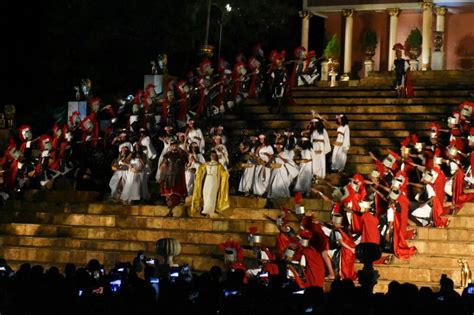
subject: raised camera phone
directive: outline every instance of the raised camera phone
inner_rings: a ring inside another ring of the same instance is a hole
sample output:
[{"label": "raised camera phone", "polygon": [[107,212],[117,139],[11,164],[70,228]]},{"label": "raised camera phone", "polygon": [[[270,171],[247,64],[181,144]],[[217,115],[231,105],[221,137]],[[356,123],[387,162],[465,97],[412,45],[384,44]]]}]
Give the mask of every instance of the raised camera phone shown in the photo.
[{"label": "raised camera phone", "polygon": [[155,264],[155,260],[153,259],[147,259],[146,262],[148,264]]},{"label": "raised camera phone", "polygon": [[471,286],[471,285],[467,287],[467,294],[474,295],[474,285]]},{"label": "raised camera phone", "polygon": [[153,277],[149,279],[149,282],[153,284],[155,284],[159,283],[159,278]]},{"label": "raised camera phone", "polygon": [[121,279],[117,279],[117,280],[110,281],[110,287],[112,292],[118,292],[120,289],[122,284],[122,280]]},{"label": "raised camera phone", "polygon": [[231,296],[235,296],[240,294],[240,291],[236,290],[231,290],[233,291],[228,290],[224,290],[224,296],[226,297]]}]

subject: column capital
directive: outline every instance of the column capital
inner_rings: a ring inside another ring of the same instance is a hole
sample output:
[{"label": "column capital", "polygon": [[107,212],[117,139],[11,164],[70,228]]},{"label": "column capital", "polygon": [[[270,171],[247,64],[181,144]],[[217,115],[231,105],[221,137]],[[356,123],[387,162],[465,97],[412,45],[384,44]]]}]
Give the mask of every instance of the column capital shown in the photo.
[{"label": "column capital", "polygon": [[313,15],[310,11],[306,10],[302,11],[299,11],[299,16],[303,19],[310,19]]},{"label": "column capital", "polygon": [[387,11],[390,16],[393,16],[398,17],[400,15],[401,11],[399,8],[388,8]]},{"label": "column capital", "polygon": [[342,12],[343,16],[347,18],[350,17],[352,17],[354,12],[354,10],[352,9],[343,9]]},{"label": "column capital", "polygon": [[432,1],[430,0],[424,0],[421,4],[421,6],[424,11],[428,10],[432,10],[434,7],[434,5]]},{"label": "column capital", "polygon": [[448,11],[448,9],[447,8],[442,6],[440,7],[441,6],[436,6],[435,8],[435,12],[437,16],[445,16]]}]

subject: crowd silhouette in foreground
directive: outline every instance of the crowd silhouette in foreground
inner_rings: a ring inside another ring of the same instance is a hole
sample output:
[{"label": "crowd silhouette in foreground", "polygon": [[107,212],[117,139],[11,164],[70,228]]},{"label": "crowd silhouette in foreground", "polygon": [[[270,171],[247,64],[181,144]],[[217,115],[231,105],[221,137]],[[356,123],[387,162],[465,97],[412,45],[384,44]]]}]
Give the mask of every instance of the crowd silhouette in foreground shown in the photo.
[{"label": "crowd silhouette in foreground", "polygon": [[118,264],[110,271],[105,271],[97,260],[92,260],[83,268],[77,268],[72,264],[68,264],[62,273],[56,266],[46,270],[41,266],[24,264],[14,273],[3,260],[0,266],[1,271],[0,284],[0,310],[2,314],[252,314],[394,314],[471,314],[474,310],[474,290],[470,287],[466,288],[461,295],[454,291],[452,280],[443,276],[440,280],[440,292],[434,292],[428,287],[419,288],[409,283],[390,282],[387,294],[369,293],[356,285],[350,280],[335,280],[327,292],[320,287],[311,287],[301,291],[282,277],[272,277],[266,281],[251,281],[244,283],[245,274],[240,270],[233,270],[224,271],[214,265],[209,271],[199,275],[192,273],[187,265],[175,267],[140,262],[138,256],[133,263]]}]

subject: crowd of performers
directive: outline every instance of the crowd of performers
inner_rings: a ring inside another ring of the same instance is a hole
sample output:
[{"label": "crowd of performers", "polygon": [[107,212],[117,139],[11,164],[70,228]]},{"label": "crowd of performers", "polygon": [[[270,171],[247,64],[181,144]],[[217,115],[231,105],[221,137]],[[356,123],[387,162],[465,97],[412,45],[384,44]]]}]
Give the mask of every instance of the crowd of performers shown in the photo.
[{"label": "crowd of performers", "polygon": [[[408,224],[409,218],[418,226],[447,227],[449,223],[448,215],[453,215],[461,211],[465,203],[474,200],[474,194],[464,191],[474,183],[472,171],[474,158],[471,153],[474,148],[474,127],[469,126],[473,116],[474,102],[465,101],[460,105],[460,109],[449,116],[445,128],[438,123],[429,124],[429,137],[419,137],[414,134],[402,140],[399,153],[389,150],[387,155],[381,159],[370,153],[374,163],[374,169],[366,179],[360,174],[353,175],[345,185],[340,187],[330,186],[333,193],[329,196],[315,188],[311,190],[332,206],[330,222],[321,222],[309,211],[305,211],[300,192],[295,193],[295,210],[282,207],[280,216],[275,219],[267,217],[276,224],[280,232],[273,250],[262,244],[262,238],[254,228],[250,232],[249,242],[258,264],[250,262],[248,268],[244,262],[241,246],[236,242],[229,241],[220,246],[225,250],[229,267],[246,270],[247,277],[255,277],[267,282],[269,276],[283,273],[294,287],[301,289],[311,286],[323,286],[325,280],[337,278],[355,280],[358,276],[354,269],[356,246],[360,243],[375,243],[383,254],[374,264],[390,263],[394,257],[407,260],[416,253],[416,248],[408,245],[407,241],[416,237],[416,227]],[[293,215],[297,224],[288,219]]]}]

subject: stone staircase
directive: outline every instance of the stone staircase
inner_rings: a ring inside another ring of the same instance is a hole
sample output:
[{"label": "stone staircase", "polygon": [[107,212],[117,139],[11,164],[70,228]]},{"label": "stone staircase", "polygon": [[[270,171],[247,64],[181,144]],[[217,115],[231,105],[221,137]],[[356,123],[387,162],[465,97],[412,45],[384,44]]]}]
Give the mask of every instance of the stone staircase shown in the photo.
[{"label": "stone staircase", "polygon": [[[247,197],[231,197],[231,208],[223,217],[207,219],[200,217],[166,217],[167,207],[146,205],[128,206],[103,202],[99,193],[89,192],[79,192],[29,191],[21,201],[10,201],[0,213],[0,257],[4,257],[15,270],[23,263],[40,264],[46,267],[55,265],[61,268],[67,263],[74,263],[78,266],[83,266],[92,258],[98,258],[107,269],[120,262],[133,260],[138,250],[144,250],[148,256],[155,256],[155,242],[162,237],[174,237],[182,243],[182,253],[177,258],[178,263],[187,263],[197,272],[206,271],[213,265],[223,266],[223,254],[217,245],[231,239],[237,240],[241,245],[246,245],[249,227],[257,227],[265,245],[274,246],[277,229],[264,215],[276,218],[280,210],[265,208],[267,201],[261,198]],[[456,284],[460,284],[460,272],[456,260],[463,257],[474,264],[474,204],[467,204],[460,214],[452,217],[450,226],[446,229],[428,228],[418,228],[418,238],[409,242],[418,248],[418,253],[408,261],[396,259],[389,265],[377,265],[380,276],[376,291],[385,292],[390,281],[410,282],[420,286],[428,286],[437,290],[441,274],[447,274]],[[304,199],[305,207],[313,212],[318,219],[325,221],[329,219],[329,208],[318,199]],[[244,253],[248,260],[254,255],[246,249]],[[290,222],[296,226],[296,219],[290,214]],[[181,214],[187,210],[188,204],[182,209],[177,209]],[[287,199],[286,204],[291,208],[294,202]],[[361,265],[356,263],[356,270],[361,269]]]},{"label": "stone staircase", "polygon": [[[340,86],[331,88],[323,85],[327,82],[318,82],[322,86],[297,88],[291,92],[295,102],[295,106],[288,106],[283,114],[271,114],[268,105],[261,100],[247,100],[240,113],[226,114],[218,117],[218,122],[222,123],[231,137],[249,135],[262,132],[270,133],[290,128],[298,132],[306,126],[311,118],[311,109],[334,121],[336,114],[343,113],[349,118],[351,131],[351,146],[348,159],[347,170],[349,174],[356,172],[367,174],[372,170],[372,161],[367,154],[369,150],[377,154],[386,155],[386,148],[398,150],[400,141],[411,133],[416,132],[421,136],[425,135],[430,122],[443,120],[465,100],[471,99],[474,88],[474,73],[467,71],[414,71],[415,97],[398,99],[393,88],[393,75],[387,72],[373,73],[367,78],[359,81],[339,82]],[[335,139],[336,133],[334,128],[327,128],[331,140]]]}]

